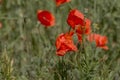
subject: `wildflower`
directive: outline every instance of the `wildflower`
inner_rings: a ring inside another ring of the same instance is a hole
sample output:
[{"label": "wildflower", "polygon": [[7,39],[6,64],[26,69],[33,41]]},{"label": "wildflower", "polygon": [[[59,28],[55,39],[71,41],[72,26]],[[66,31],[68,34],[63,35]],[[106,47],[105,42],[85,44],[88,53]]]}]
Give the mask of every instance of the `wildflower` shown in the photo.
[{"label": "wildflower", "polygon": [[69,14],[67,19],[67,23],[74,29],[76,25],[84,26],[85,24],[84,20],[84,16],[81,12],[76,9],[72,9],[74,10],[71,10]]},{"label": "wildflower", "polygon": [[64,33],[66,34],[63,33],[58,36],[56,40],[56,46],[57,50],[56,54],[60,56],[63,56],[67,53],[65,52],[72,51],[77,51],[77,48],[74,44],[72,38],[73,32],[69,32],[71,33]]},{"label": "wildflower", "polygon": [[99,47],[105,50],[108,50],[108,47],[106,45],[108,41],[107,37],[106,36],[102,36],[98,34],[90,34],[88,37],[88,39],[90,42],[95,41],[97,47]]},{"label": "wildflower", "polygon": [[85,19],[85,26],[81,26],[81,25],[76,26],[76,32],[79,34],[90,34],[91,30],[91,21],[89,19]]},{"label": "wildflower", "polygon": [[67,3],[65,2],[70,2],[70,0],[54,0],[56,1],[56,5],[59,6],[62,4]]},{"label": "wildflower", "polygon": [[41,24],[45,25],[45,27],[52,26],[55,24],[55,18],[49,11],[43,10],[38,10],[37,15],[38,20],[42,23]]},{"label": "wildflower", "polygon": [[85,26],[81,26],[81,25],[76,26],[76,31],[78,38],[78,39],[81,44],[82,40],[82,35],[85,34],[87,35],[90,34],[91,30],[91,21],[89,19],[85,19]]}]

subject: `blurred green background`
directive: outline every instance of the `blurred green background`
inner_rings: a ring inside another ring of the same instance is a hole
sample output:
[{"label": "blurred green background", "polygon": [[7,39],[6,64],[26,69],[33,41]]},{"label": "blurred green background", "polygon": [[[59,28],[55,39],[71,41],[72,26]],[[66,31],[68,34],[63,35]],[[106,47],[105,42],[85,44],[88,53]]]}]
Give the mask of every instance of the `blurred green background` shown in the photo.
[{"label": "blurred green background", "polygon": [[[0,28],[0,80],[120,80],[120,0],[73,0],[69,3],[64,4],[59,7],[56,7],[55,2],[55,0],[0,0],[0,23],[2,23],[2,28]],[[55,43],[56,37],[61,33],[66,32],[70,29],[66,22],[67,17],[69,12],[71,8],[75,8],[80,10],[83,14],[84,13],[87,18],[91,19],[92,23],[92,28],[93,32],[98,33],[102,35],[106,35],[108,38],[108,45],[109,49],[110,50],[106,51],[100,49],[90,48],[88,44],[88,46],[86,46],[86,50],[85,54],[87,54],[87,55],[84,59],[84,53],[83,55],[80,51],[74,54],[68,54],[63,57],[64,62],[62,64],[58,61],[62,58],[56,55],[56,53]],[[38,9],[44,10],[48,10],[54,14],[56,18],[56,25],[50,28],[45,28],[38,22],[37,17],[37,10],[40,10]],[[79,56],[77,60],[76,58],[77,54]],[[62,74],[63,76],[68,78],[62,78]]]}]

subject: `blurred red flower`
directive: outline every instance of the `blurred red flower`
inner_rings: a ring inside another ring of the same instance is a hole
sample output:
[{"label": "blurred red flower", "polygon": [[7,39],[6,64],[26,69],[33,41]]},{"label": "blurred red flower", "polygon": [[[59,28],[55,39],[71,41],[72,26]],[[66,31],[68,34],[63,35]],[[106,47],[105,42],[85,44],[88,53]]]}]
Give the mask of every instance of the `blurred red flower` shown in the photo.
[{"label": "blurred red flower", "polygon": [[85,19],[85,26],[81,26],[81,25],[76,26],[76,33],[81,34],[90,34],[91,30],[91,21],[89,19]]},{"label": "blurred red flower", "polygon": [[56,54],[60,56],[63,56],[67,53],[65,52],[72,51],[77,51],[77,48],[74,44],[72,38],[73,32],[69,32],[71,33],[64,33],[66,34],[63,33],[58,36],[56,40],[56,46],[57,50]]},{"label": "blurred red flower", "polygon": [[45,27],[52,26],[55,24],[55,18],[49,11],[43,10],[38,10],[37,15],[38,20],[42,23],[41,24],[45,25]]},{"label": "blurred red flower", "polygon": [[69,0],[54,0],[56,1],[56,5],[59,6],[64,3],[69,2],[71,1]]},{"label": "blurred red flower", "polygon": [[82,36],[82,35],[77,33],[78,40],[81,44],[83,39]]},{"label": "blurred red flower", "polygon": [[79,25],[84,26],[85,24],[84,20],[84,16],[79,10],[75,9],[71,10],[69,14],[67,19],[67,23],[74,29],[76,25]]},{"label": "blurred red flower", "polygon": [[90,42],[95,41],[97,47],[100,47],[104,49],[104,50],[108,50],[108,47],[106,45],[108,41],[107,37],[106,36],[102,36],[98,34],[90,34],[88,37],[88,39]]},{"label": "blurred red flower", "polygon": [[91,21],[89,19],[85,19],[85,26],[81,26],[81,25],[76,26],[76,31],[78,38],[79,41],[82,42],[82,35],[85,34],[87,35],[91,33]]},{"label": "blurred red flower", "polygon": [[2,28],[2,23],[0,21],[0,28]]}]

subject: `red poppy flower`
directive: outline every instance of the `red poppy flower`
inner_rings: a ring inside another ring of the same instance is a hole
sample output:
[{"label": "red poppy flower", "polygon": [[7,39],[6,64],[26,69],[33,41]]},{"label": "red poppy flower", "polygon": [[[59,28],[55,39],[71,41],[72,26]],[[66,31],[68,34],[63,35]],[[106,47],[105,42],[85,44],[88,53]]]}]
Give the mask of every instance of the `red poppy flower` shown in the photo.
[{"label": "red poppy flower", "polygon": [[100,47],[104,49],[104,50],[108,50],[108,47],[106,45],[108,41],[107,37],[106,36],[102,36],[98,34],[90,34],[88,37],[88,39],[90,42],[95,41],[97,47]]},{"label": "red poppy flower", "polygon": [[76,33],[81,34],[90,34],[91,30],[91,21],[89,19],[85,19],[85,26],[81,26],[81,25],[76,26]]},{"label": "red poppy flower", "polygon": [[46,26],[44,27],[53,26],[55,23],[55,18],[49,11],[43,10],[38,10],[37,16],[39,21],[42,22],[40,23]]},{"label": "red poppy flower", "polygon": [[64,3],[69,2],[71,1],[69,0],[54,0],[56,1],[56,5],[59,6]]},{"label": "red poppy flower", "polygon": [[78,39],[81,44],[82,41],[82,35],[85,34],[87,35],[90,34],[91,30],[91,21],[89,19],[85,19],[85,26],[81,26],[81,25],[76,26],[76,31]]},{"label": "red poppy flower", "polygon": [[67,23],[74,29],[76,25],[79,25],[84,26],[85,25],[84,16],[81,12],[76,9],[72,9],[74,10],[71,10],[69,14],[67,19]]},{"label": "red poppy flower", "polygon": [[72,38],[73,32],[69,32],[71,33],[67,33],[65,34],[63,33],[58,36],[56,40],[56,46],[57,50],[56,54],[60,56],[63,56],[67,53],[65,52],[72,51],[76,51],[77,49],[77,48],[74,44]]}]

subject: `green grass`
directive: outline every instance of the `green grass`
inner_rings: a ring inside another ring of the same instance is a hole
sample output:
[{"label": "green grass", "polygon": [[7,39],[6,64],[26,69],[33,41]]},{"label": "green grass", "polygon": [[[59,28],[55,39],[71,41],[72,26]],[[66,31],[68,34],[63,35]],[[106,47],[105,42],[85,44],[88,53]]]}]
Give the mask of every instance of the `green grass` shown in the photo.
[{"label": "green grass", "polygon": [[[71,0],[71,3],[64,4],[60,7],[56,7],[54,0],[3,0],[3,1],[0,5],[0,21],[3,25],[1,29],[0,30],[0,80],[120,80],[120,25],[120,0]],[[61,33],[66,32],[70,29],[66,22],[67,17],[70,9],[70,5],[72,8],[76,8],[78,9],[85,14],[85,16],[91,19],[93,32],[100,33],[98,34],[106,35],[108,38],[108,44],[109,50],[105,51],[99,48],[96,49],[92,43],[92,45],[85,43],[85,47],[86,47],[84,51],[80,50],[80,51],[75,53],[71,52],[67,54],[63,57],[60,57],[56,55],[55,41],[57,36]],[[39,11],[39,9],[52,11],[51,12],[55,15],[56,19],[56,25],[53,27],[45,29],[38,21],[36,15],[38,9]]]}]

